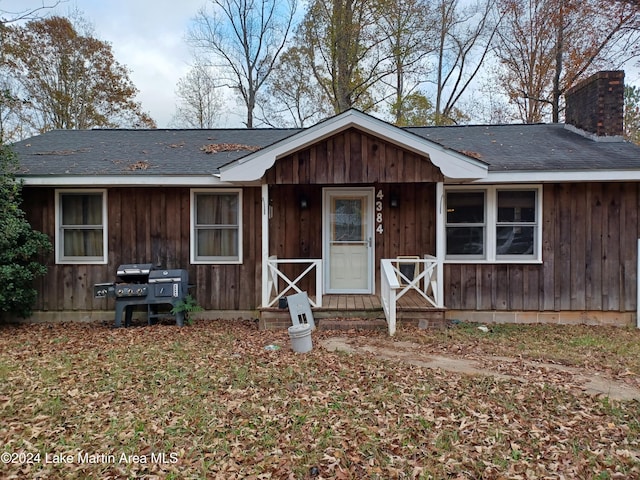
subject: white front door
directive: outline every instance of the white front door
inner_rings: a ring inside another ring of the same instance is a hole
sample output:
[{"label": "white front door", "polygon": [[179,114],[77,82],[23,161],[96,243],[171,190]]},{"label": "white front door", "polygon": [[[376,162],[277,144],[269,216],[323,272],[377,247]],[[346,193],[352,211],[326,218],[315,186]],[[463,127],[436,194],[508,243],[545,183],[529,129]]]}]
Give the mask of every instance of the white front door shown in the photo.
[{"label": "white front door", "polygon": [[324,216],[323,221],[325,280],[325,293],[373,293],[373,189],[369,188],[324,189]]}]

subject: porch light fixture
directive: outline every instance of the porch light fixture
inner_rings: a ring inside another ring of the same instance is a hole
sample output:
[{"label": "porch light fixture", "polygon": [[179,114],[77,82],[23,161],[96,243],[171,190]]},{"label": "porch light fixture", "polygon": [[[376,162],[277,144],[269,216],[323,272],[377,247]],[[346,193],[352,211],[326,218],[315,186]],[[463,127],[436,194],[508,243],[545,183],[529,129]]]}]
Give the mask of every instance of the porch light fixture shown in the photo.
[{"label": "porch light fixture", "polygon": [[300,198],[300,208],[303,209],[307,209],[308,207],[308,200],[306,196],[302,195]]},{"label": "porch light fixture", "polygon": [[392,193],[390,196],[390,206],[393,208],[397,208],[399,205],[399,199],[397,194],[396,193]]}]

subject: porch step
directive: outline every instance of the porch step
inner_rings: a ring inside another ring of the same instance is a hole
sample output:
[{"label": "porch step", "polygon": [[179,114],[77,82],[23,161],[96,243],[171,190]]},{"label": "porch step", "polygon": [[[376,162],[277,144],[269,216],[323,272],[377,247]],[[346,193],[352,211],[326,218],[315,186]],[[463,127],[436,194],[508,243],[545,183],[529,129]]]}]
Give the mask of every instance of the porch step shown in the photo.
[{"label": "porch step", "polygon": [[387,330],[387,325],[386,320],[383,318],[370,319],[356,318],[324,318],[317,321],[319,330]]},{"label": "porch step", "polygon": [[[322,308],[313,310],[314,321],[320,330],[349,330],[353,329],[370,330],[387,330],[387,324],[382,309],[361,311],[338,311]],[[398,310],[397,315],[398,326],[411,325],[421,328],[446,328],[445,309],[429,309],[411,310]],[[260,330],[274,330],[285,329],[292,325],[289,311],[284,309],[262,309],[260,313],[259,326]]]},{"label": "porch step", "polygon": [[[332,325],[341,322],[351,322],[361,323],[365,326],[340,327],[335,329],[366,328],[372,328],[366,324],[377,325],[382,324],[386,329],[386,321],[382,310],[350,311],[346,312],[320,308],[312,310],[314,320],[318,327],[325,329],[327,325]],[[288,310],[282,309],[260,309],[259,328],[262,330],[270,330],[285,329],[292,325],[291,317]]]}]

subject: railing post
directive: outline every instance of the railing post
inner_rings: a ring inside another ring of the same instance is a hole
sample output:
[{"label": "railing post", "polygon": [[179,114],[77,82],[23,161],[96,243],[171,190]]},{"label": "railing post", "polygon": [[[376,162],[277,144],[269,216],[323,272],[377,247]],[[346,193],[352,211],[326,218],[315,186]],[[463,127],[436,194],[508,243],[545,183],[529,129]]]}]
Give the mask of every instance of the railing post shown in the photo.
[{"label": "railing post", "polygon": [[400,287],[392,267],[391,260],[385,259],[381,259],[381,301],[388,325],[389,336],[394,336],[396,332],[396,321],[397,317],[396,310],[396,289]]},{"label": "railing post", "polygon": [[445,200],[444,193],[444,182],[436,182],[436,255],[437,263],[436,270],[437,292],[434,292],[438,308],[444,308],[444,265],[446,239],[445,226],[445,217],[444,204]]},{"label": "railing post", "polygon": [[322,307],[323,288],[322,267],[322,260],[318,260],[316,264],[316,301],[317,307]]},{"label": "railing post", "polygon": [[389,296],[389,311],[388,328],[390,336],[394,336],[396,332],[396,322],[397,318],[396,301],[396,294],[395,289],[390,289]]},{"label": "railing post", "polygon": [[262,201],[261,223],[262,229],[262,242],[261,246],[262,256],[262,286],[261,303],[263,307],[268,306],[270,293],[268,286],[269,270],[268,262],[269,254],[269,202],[268,185],[264,182],[261,187]]}]

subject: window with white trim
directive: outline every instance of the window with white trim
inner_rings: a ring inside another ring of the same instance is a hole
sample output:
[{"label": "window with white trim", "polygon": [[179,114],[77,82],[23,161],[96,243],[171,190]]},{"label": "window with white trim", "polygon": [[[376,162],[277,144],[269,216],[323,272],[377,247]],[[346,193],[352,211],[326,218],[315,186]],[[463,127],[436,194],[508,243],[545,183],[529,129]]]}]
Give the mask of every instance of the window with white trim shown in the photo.
[{"label": "window with white trim", "polygon": [[242,263],[242,203],[241,190],[235,189],[198,190],[194,189],[191,193],[191,263]]},{"label": "window with white trim", "polygon": [[56,190],[56,209],[55,213],[56,231],[55,241],[56,263],[63,264],[107,264],[107,213],[106,190]]},{"label": "window with white trim", "polygon": [[446,214],[445,219],[446,260],[508,262],[541,262],[541,198],[542,190],[540,186],[503,186],[477,187],[450,187],[445,189]]}]

